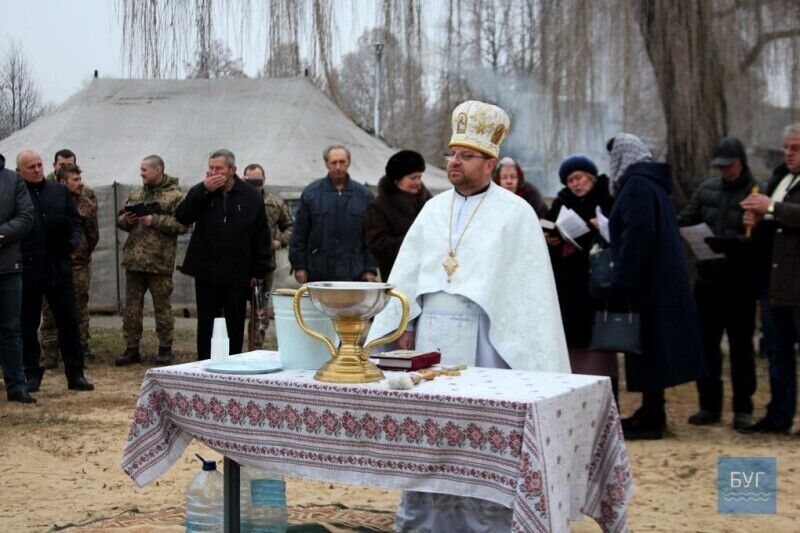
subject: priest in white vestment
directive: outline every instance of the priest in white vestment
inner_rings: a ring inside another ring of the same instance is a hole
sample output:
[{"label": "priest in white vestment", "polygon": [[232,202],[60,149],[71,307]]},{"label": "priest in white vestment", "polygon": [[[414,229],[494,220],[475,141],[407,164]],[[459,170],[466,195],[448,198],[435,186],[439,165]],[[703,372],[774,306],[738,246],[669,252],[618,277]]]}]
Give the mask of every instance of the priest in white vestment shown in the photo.
[{"label": "priest in white vestment", "polygon": [[[442,366],[463,365],[565,373],[571,372],[550,259],[539,222],[533,209],[518,196],[492,183],[491,176],[510,124],[507,114],[499,107],[475,101],[460,103],[452,115],[453,133],[447,158],[447,175],[454,188],[429,200],[407,233],[388,281],[409,297],[411,324],[397,342],[397,348],[442,351]],[[395,527],[400,531],[430,532],[449,531],[501,531],[510,529],[511,509],[483,500],[431,493],[405,492],[398,510]],[[369,341],[394,330],[400,322],[401,310],[395,299],[376,317],[369,334]]]}]

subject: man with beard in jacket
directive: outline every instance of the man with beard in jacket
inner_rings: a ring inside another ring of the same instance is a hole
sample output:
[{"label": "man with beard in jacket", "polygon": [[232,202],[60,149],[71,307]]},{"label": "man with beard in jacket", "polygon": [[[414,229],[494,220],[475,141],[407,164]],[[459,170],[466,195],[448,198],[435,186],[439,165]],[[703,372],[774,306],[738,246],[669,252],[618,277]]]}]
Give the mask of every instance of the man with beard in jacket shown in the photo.
[{"label": "man with beard in jacket", "polygon": [[798,258],[800,247],[800,122],[785,127],[783,140],[784,162],[776,168],[766,188],[765,194],[755,193],[747,197],[740,205],[745,209],[744,224],[757,225],[754,235],[759,255],[760,275],[768,286],[768,305],[762,305],[767,342],[775,348],[769,354],[770,360],[769,365],[771,400],[767,407],[766,415],[743,431],[758,433],[786,433],[790,430],[796,411],[797,394],[796,361],[797,352],[795,347],[800,339],[800,262]]},{"label": "man with beard in jacket", "polygon": [[0,359],[8,400],[23,403],[36,403],[35,399],[29,394],[22,364],[22,345],[20,321],[22,294],[22,265],[20,255],[20,243],[32,229],[34,221],[34,213],[32,204],[24,182],[17,173],[5,168],[5,158],[0,154]]},{"label": "man with beard in jacket", "polygon": [[247,301],[252,288],[263,282],[268,273],[274,271],[274,253],[270,243],[270,232],[262,198],[253,188],[237,176],[234,153],[221,148],[211,154],[208,161],[208,169],[204,181],[192,187],[176,210],[176,219],[183,224],[195,224],[181,271],[195,278],[196,300],[198,317],[197,344],[198,360],[209,359],[214,317],[225,316],[231,354],[241,353],[243,343]]},{"label": "man with beard in jacket", "polygon": [[694,193],[689,203],[678,216],[679,226],[686,226],[706,223],[716,237],[708,241],[714,248],[725,254],[725,258],[702,261],[697,264],[697,277],[694,287],[694,295],[700,315],[704,349],[709,368],[709,376],[697,382],[700,410],[689,417],[688,422],[695,425],[717,424],[721,419],[723,395],[721,343],[723,332],[728,334],[734,418],[732,427],[740,429],[752,424],[753,396],[756,389],[756,381],[753,339],[755,329],[756,291],[751,261],[752,248],[744,237],[745,229],[742,220],[744,211],[739,204],[748,195],[756,184],[748,166],[745,149],[740,139],[729,137],[721,140],[714,150],[712,164],[721,175],[703,182]]},{"label": "man with beard in jacket", "polygon": [[59,345],[64,363],[69,390],[90,391],[95,388],[85,377],[83,371],[84,357],[80,344],[75,298],[73,288],[70,255],[79,245],[82,231],[82,224],[74,202],[66,187],[44,179],[42,160],[37,153],[27,150],[17,154],[17,171],[24,179],[34,207],[34,225],[32,231],[22,243],[23,275],[21,321],[22,325],[24,370],[27,378],[29,392],[38,392],[44,372],[40,365],[40,348],[37,331],[41,320],[43,298],[47,298],[58,329]]}]

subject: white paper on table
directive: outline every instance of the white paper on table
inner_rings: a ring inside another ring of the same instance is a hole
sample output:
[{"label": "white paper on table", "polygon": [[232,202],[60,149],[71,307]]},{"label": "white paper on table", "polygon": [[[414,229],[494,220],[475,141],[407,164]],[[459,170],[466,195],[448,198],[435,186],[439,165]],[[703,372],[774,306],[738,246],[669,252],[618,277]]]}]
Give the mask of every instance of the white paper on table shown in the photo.
[{"label": "white paper on table", "polygon": [[573,240],[574,240],[584,235],[590,231],[590,229],[581,217],[571,209],[565,206],[562,206],[557,217],[556,224],[560,231],[566,236]]},{"label": "white paper on table", "polygon": [[713,237],[714,234],[706,223],[702,223],[694,225],[681,227],[679,230],[682,237],[688,244],[693,254],[698,261],[702,261],[711,259],[724,258],[724,255],[713,251],[704,240],[707,237]]},{"label": "white paper on table", "polygon": [[610,239],[609,222],[608,218],[602,213],[600,206],[596,206],[596,217],[598,224],[598,230],[601,236],[606,242],[610,243]]}]

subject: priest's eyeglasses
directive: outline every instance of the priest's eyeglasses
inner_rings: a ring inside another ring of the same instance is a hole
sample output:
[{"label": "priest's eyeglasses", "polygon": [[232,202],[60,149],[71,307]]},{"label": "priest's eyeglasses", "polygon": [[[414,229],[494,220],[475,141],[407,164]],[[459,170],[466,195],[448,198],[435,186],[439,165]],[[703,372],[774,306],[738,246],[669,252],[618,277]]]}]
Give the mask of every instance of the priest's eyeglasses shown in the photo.
[{"label": "priest's eyeglasses", "polygon": [[443,154],[443,157],[446,162],[450,162],[454,160],[459,160],[464,163],[467,163],[472,160],[477,158],[486,160],[491,158],[490,157],[478,154],[461,152],[457,153],[456,152],[448,151]]}]

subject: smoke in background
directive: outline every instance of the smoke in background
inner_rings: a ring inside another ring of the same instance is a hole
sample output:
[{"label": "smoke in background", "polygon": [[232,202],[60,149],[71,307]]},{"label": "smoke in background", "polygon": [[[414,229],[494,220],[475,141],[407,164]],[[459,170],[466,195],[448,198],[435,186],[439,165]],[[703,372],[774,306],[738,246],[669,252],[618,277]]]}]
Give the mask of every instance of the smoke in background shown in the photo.
[{"label": "smoke in background", "polygon": [[606,141],[621,130],[621,125],[614,110],[615,104],[607,102],[572,103],[564,98],[556,102],[541,85],[530,77],[516,77],[502,76],[485,67],[467,71],[463,79],[471,93],[499,106],[509,113],[511,120],[511,128],[500,155],[513,157],[523,168],[526,180],[536,185],[545,195],[552,196],[562,187],[557,173],[561,161],[570,154],[581,153],[594,160],[602,172],[607,165]]}]

